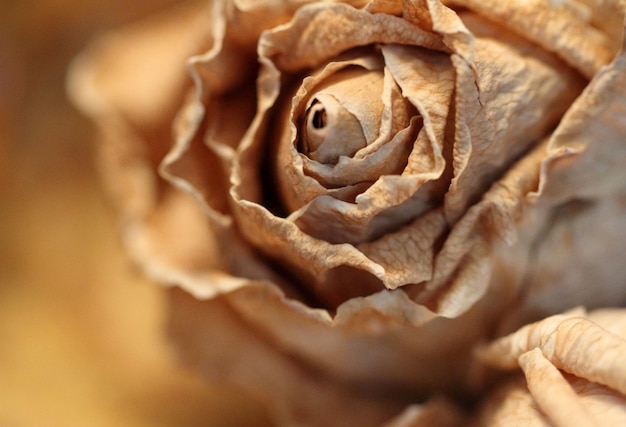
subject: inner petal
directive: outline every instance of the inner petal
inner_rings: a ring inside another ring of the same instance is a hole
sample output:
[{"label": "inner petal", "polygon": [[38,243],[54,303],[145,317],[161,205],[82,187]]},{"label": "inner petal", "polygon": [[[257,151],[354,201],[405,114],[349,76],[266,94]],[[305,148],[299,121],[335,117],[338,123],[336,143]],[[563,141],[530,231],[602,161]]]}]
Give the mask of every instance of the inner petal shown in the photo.
[{"label": "inner petal", "polygon": [[326,164],[336,164],[341,156],[352,156],[361,148],[365,147],[367,143],[358,119],[341,105],[341,104],[334,96],[326,94],[320,94],[312,100],[311,104],[307,109],[307,116],[304,128],[305,129],[300,150],[311,159]]},{"label": "inner petal", "polygon": [[313,177],[326,188],[336,188],[366,182],[373,182],[383,175],[400,174],[406,165],[406,161],[417,132],[421,126],[420,122],[411,124],[412,119],[419,116],[418,112],[403,95],[388,69],[384,68],[384,84],[382,96],[383,110],[377,138],[351,157],[341,157],[336,164],[325,164],[314,160],[309,157],[302,156],[304,174]]},{"label": "inner petal", "polygon": [[336,164],[341,156],[351,157],[359,150],[376,140],[378,136],[384,108],[382,97],[384,82],[384,73],[378,70],[371,71],[358,67],[349,67],[330,76],[309,98],[298,142],[298,150],[310,159],[326,164]]}]

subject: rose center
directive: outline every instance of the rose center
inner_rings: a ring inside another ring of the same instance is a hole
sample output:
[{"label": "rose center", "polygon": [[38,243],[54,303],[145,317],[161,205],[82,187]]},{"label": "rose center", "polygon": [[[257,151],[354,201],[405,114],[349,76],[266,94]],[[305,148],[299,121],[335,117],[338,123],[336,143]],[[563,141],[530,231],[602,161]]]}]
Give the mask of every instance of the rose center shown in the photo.
[{"label": "rose center", "polygon": [[352,157],[359,150],[365,147],[377,138],[383,106],[381,96],[383,85],[383,74],[379,71],[370,71],[354,67],[338,72],[321,84],[306,104],[305,117],[298,144],[298,150],[312,160],[325,164],[336,164],[342,156]]},{"label": "rose center", "polygon": [[312,125],[314,129],[322,129],[326,126],[327,116],[326,109],[322,106],[315,106],[310,110],[313,116]]}]

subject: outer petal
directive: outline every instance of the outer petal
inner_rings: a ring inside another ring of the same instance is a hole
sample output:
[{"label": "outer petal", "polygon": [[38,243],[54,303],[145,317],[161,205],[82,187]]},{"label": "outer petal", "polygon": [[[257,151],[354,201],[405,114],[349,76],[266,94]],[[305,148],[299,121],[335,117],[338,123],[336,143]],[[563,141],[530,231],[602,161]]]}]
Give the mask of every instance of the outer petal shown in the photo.
[{"label": "outer petal", "polygon": [[[285,425],[320,426],[334,425],[351,426],[376,426],[396,415],[408,404],[417,402],[433,392],[466,393],[478,385],[470,356],[471,344],[484,339],[495,310],[490,302],[499,298],[495,294],[484,304],[480,303],[458,319],[446,319],[435,315],[426,308],[417,306],[400,293],[383,292],[367,301],[354,299],[340,308],[340,312],[333,320],[324,310],[316,310],[284,296],[272,284],[248,281],[245,286],[226,294],[202,301],[178,291],[172,292],[172,337],[188,361],[210,377],[222,378],[240,386],[274,409],[279,421]],[[410,411],[395,422],[420,421],[421,413],[429,420],[440,419],[439,404],[427,404],[423,411]],[[457,420],[454,411],[442,420]]]},{"label": "outer petal", "polygon": [[[226,379],[232,384],[240,386],[273,409],[272,414],[279,425],[320,426],[338,425],[360,427],[377,426],[399,412],[410,400],[410,395],[401,396],[391,390],[348,382],[312,365],[310,360],[304,359],[290,351],[240,313],[237,303],[238,296],[231,294],[205,301],[199,301],[182,292],[173,292],[171,302],[173,320],[171,326],[172,335],[185,359],[198,367],[206,375],[215,379]],[[248,286],[244,293],[258,293],[261,289]],[[320,322],[313,317],[308,322]],[[307,337],[313,341],[314,334]]]},{"label": "outer petal", "polygon": [[[570,198],[597,199],[625,190],[626,173],[622,167],[626,161],[626,145],[624,138],[626,131],[626,39],[622,32],[621,39],[623,43],[618,56],[610,63],[601,69],[563,118],[562,122],[555,132],[549,147],[549,155],[543,165],[541,186],[539,190],[539,196],[557,202]],[[625,20],[626,4],[620,12],[621,19]]]},{"label": "outer petal", "polygon": [[[626,396],[626,367],[623,363],[623,356],[626,351],[626,339],[609,332],[595,323],[585,318],[585,313],[578,310],[564,315],[556,315],[521,328],[516,332],[498,340],[478,352],[479,356],[484,362],[505,368],[514,368],[521,355],[535,348],[541,349],[546,358],[558,368],[590,381],[605,385]],[[624,316],[624,312],[616,312],[613,317],[619,318]]]},{"label": "outer petal", "polygon": [[626,53],[623,49],[615,60],[601,69],[564,117],[549,142],[546,158],[542,161],[539,188],[527,197],[534,205],[551,210],[549,222],[534,243],[534,258],[527,275],[523,301],[508,323],[513,328],[522,323],[555,313],[578,304],[584,304],[590,308],[605,305],[623,304],[626,300],[625,282],[626,268],[621,260],[626,250],[626,228],[623,221],[626,208],[626,140]]},{"label": "outer petal", "polygon": [[[532,420],[539,425],[559,426],[580,425],[588,426],[605,425],[622,425],[626,420],[626,373],[623,362],[623,356],[626,349],[626,313],[623,309],[607,310],[587,314],[581,308],[562,315],[557,315],[523,327],[514,333],[499,339],[478,350],[479,358],[490,365],[513,370],[519,365],[526,377],[528,392],[519,383],[509,386],[487,399],[476,425],[484,425],[504,419]],[[519,402],[521,396],[527,404],[523,407],[507,402],[507,395],[513,392],[519,396],[514,400]]]},{"label": "outer petal", "polygon": [[523,377],[517,377],[498,387],[484,398],[479,410],[472,421],[468,425],[472,427],[495,426],[501,427],[521,425],[529,427],[551,427],[548,421],[541,413],[525,385]]},{"label": "outer petal", "polygon": [[[560,424],[554,422],[552,408],[545,408],[552,414],[545,414],[536,401],[536,396],[530,392],[523,377],[519,376],[498,387],[485,398],[474,420],[467,425],[472,427],[487,426],[513,426],[522,425],[532,427],[555,427]],[[626,413],[626,401],[624,397],[605,387],[567,375],[559,379],[559,384],[575,392],[575,401],[562,402],[567,405],[567,411],[573,404],[587,414],[586,419],[592,418],[591,425],[611,426],[624,424]],[[588,425],[582,423],[583,418],[567,417],[564,426],[578,425]],[[534,384],[543,392],[541,378],[537,378],[538,383]],[[550,397],[559,397],[557,394]],[[572,410],[569,414],[574,415]],[[550,388],[546,387],[545,392]]]},{"label": "outer petal", "polygon": [[466,425],[466,421],[457,408],[442,398],[435,397],[421,405],[412,405],[392,420],[380,427],[453,427]]},{"label": "outer petal", "polygon": [[520,35],[530,39],[546,50],[562,57],[565,61],[590,78],[604,65],[612,59],[619,48],[620,35],[611,31],[620,26],[623,9],[619,0],[610,1],[596,0],[584,1],[570,0],[559,2],[544,0],[516,0],[504,2],[496,0],[451,0],[445,2],[466,7],[506,26]]},{"label": "outer petal", "polygon": [[157,280],[167,282],[205,275],[218,264],[213,245],[213,236],[203,214],[195,202],[188,195],[178,192],[157,176],[158,165],[170,146],[171,123],[191,83],[185,65],[186,58],[212,44],[212,37],[205,31],[212,15],[204,6],[191,2],[131,26],[109,33],[92,46],[73,63],[68,82],[68,90],[75,103],[85,112],[97,120],[102,140],[99,146],[102,177],[121,217],[123,238],[131,256]]},{"label": "outer petal", "polygon": [[544,357],[539,349],[534,349],[522,355],[519,360],[520,365],[526,376],[528,386],[539,407],[557,427],[567,427],[573,422],[580,426],[591,427],[601,426],[580,402],[576,393],[553,365]]}]

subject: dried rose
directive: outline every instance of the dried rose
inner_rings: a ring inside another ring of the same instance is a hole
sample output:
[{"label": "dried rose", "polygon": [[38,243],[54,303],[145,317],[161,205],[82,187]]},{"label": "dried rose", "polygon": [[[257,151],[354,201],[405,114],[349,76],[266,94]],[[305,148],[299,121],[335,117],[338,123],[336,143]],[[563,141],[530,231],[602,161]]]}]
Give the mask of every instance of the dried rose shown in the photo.
[{"label": "dried rose", "polygon": [[514,380],[497,391],[483,404],[483,408],[476,420],[477,425],[518,425],[559,426],[578,425],[582,426],[621,425],[626,422],[626,366],[623,361],[626,350],[626,313],[625,309],[599,310],[589,313],[579,309],[565,314],[553,316],[529,325],[480,349],[477,354],[486,363],[502,369],[521,368],[526,378],[526,386],[520,380]]},{"label": "dried rose", "polygon": [[[624,7],[621,1],[489,1],[381,0],[342,2],[258,1],[214,1],[206,10],[195,4],[105,37],[77,62],[69,86],[79,106],[97,118],[104,135],[103,171],[122,212],[125,240],[132,255],[156,280],[180,286],[192,295],[172,292],[172,331],[184,353],[210,375],[221,375],[253,392],[275,409],[279,420],[300,425],[376,425],[435,391],[462,393],[478,385],[470,356],[473,343],[493,333],[495,321],[521,296],[507,327],[533,316],[583,302],[577,293],[594,272],[603,271],[606,278],[619,278],[623,263],[606,261],[607,254],[624,253],[626,227],[596,235],[590,228],[597,216],[623,226],[626,180],[625,63],[622,47]],[[566,284],[573,296],[538,308],[534,295],[546,295],[545,271],[556,277],[580,273]],[[617,281],[603,280],[592,305],[626,298]],[[553,264],[534,255],[563,250],[582,264],[571,266],[557,253]],[[562,230],[578,237],[573,243],[558,239]],[[169,126],[174,121],[174,144],[170,144]]]}]

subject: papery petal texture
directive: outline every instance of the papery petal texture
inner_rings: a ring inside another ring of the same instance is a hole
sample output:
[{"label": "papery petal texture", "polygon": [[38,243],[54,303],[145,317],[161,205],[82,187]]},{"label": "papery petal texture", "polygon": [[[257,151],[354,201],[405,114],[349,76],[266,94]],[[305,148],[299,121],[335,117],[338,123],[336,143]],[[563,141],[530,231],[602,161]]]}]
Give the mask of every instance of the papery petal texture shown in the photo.
[{"label": "papery petal texture", "polygon": [[[107,35],[75,63],[69,87],[77,104],[100,123],[103,176],[122,218],[122,237],[133,258],[156,280],[185,290],[170,290],[170,332],[183,357],[209,377],[231,380],[267,404],[279,424],[310,426],[367,426],[459,425],[468,421],[452,400],[477,394],[485,385],[485,365],[523,370],[529,385],[514,379],[492,394],[476,422],[485,424],[522,419],[541,425],[563,425],[570,417],[540,378],[549,374],[581,409],[578,418],[593,423],[606,393],[620,407],[624,386],[617,362],[622,343],[584,314],[577,321],[568,315],[521,328],[528,323],[582,304],[592,307],[626,303],[626,242],[626,57],[623,50],[625,4],[617,0],[548,1],[401,0],[343,1],[273,0],[268,1],[217,1],[185,4],[177,11]],[[616,350],[598,364],[571,344],[595,339]],[[569,344],[555,344],[542,336],[565,337],[571,329]],[[492,342],[475,359],[477,342]],[[521,327],[515,335],[492,341]]]},{"label": "papery petal texture", "polygon": [[[496,423],[500,418],[532,419],[538,425],[555,426],[578,425],[593,426],[622,424],[626,419],[626,372],[624,368],[623,359],[626,343],[626,314],[623,309],[605,310],[587,313],[582,308],[560,315],[556,315],[523,327],[514,333],[499,339],[479,349],[478,356],[485,363],[507,369],[521,368],[526,378],[527,392],[519,381],[494,394],[485,404],[481,417],[484,424]],[[517,393],[524,396],[525,404],[510,405],[507,401],[509,393]]]}]

